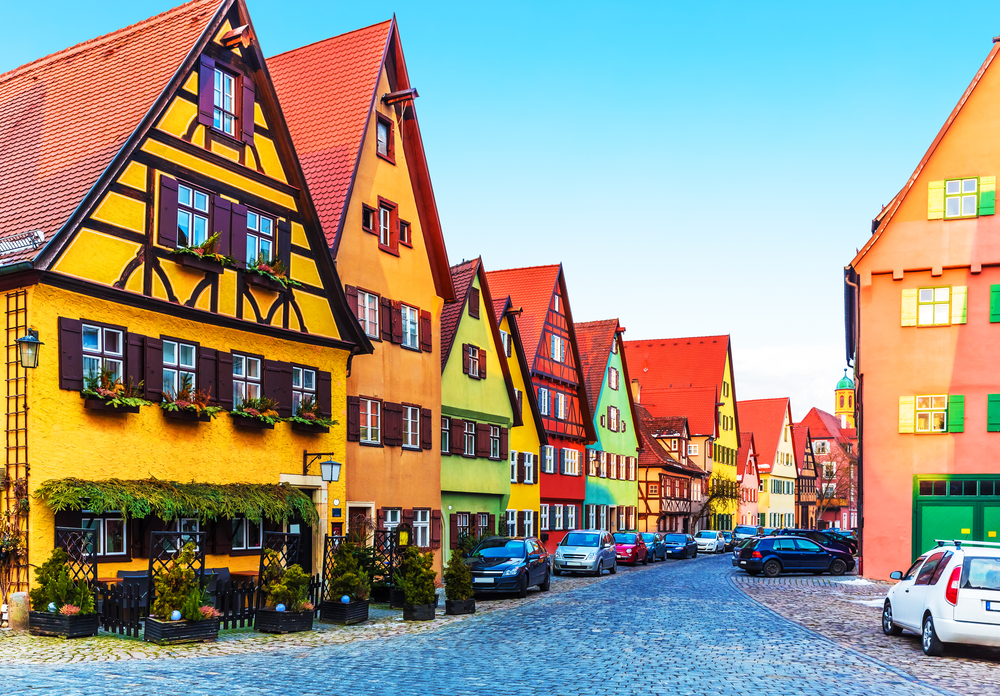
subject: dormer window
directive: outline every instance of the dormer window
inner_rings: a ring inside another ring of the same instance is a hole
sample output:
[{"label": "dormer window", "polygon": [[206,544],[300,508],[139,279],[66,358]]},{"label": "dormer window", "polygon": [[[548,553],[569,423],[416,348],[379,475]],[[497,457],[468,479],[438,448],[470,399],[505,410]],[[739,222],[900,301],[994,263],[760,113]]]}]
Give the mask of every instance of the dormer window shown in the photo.
[{"label": "dormer window", "polygon": [[220,69],[216,68],[214,72],[214,106],[213,127],[234,137],[236,137],[236,100],[235,96],[236,86],[236,77]]}]

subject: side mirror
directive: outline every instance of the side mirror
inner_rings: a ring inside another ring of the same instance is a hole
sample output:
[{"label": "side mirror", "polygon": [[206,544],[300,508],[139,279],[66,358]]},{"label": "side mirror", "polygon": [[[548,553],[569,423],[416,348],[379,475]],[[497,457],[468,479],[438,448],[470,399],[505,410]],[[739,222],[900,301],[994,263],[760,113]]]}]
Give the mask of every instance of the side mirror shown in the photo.
[{"label": "side mirror", "polygon": [[903,576],[901,571],[893,571],[890,575],[890,579],[896,580],[900,580]]},{"label": "side mirror", "polygon": [[532,553],[534,554],[531,554],[527,557],[529,561],[537,560],[541,558],[541,554],[536,553]]}]

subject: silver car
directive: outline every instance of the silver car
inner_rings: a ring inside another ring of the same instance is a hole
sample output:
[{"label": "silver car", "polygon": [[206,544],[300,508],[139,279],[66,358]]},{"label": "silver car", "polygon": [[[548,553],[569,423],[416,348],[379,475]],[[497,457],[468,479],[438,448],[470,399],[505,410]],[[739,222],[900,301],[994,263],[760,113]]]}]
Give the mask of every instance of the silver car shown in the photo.
[{"label": "silver car", "polygon": [[601,530],[574,530],[567,533],[556,549],[552,569],[553,574],[558,576],[565,572],[591,573],[600,576],[605,569],[614,575],[617,571],[617,565],[614,539],[609,532]]},{"label": "silver car", "polygon": [[724,552],[726,544],[725,538],[721,532],[712,530],[701,530],[694,536],[698,544],[698,551],[704,553],[719,553]]}]

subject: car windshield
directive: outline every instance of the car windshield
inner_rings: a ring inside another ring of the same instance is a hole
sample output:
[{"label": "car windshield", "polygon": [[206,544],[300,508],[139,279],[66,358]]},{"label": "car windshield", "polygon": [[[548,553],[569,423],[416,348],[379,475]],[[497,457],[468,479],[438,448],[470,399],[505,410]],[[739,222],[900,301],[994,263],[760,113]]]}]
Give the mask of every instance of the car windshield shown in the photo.
[{"label": "car windshield", "polygon": [[728,540],[732,538],[732,536],[733,536],[731,532],[723,532],[723,537]]},{"label": "car windshield", "polygon": [[718,532],[714,531],[706,530],[698,532],[697,537],[700,538],[707,538],[716,539]]},{"label": "car windshield", "polygon": [[738,534],[756,534],[758,528],[749,526],[737,526],[734,531]]},{"label": "car windshield", "polygon": [[621,533],[614,534],[615,542],[619,544],[635,544],[635,534]]},{"label": "car windshield", "polygon": [[642,536],[644,542],[649,543],[653,543],[655,540],[655,535],[651,533],[643,533]]},{"label": "car windshield", "polygon": [[492,539],[484,542],[476,549],[473,555],[485,558],[523,558],[525,554],[525,542],[518,540]]},{"label": "car windshield", "polygon": [[979,557],[967,558],[965,562],[967,579],[963,587],[973,589],[1000,590],[1000,558]]},{"label": "car windshield", "polygon": [[668,543],[686,543],[686,536],[681,534],[667,534],[664,539]]},{"label": "car windshield", "polygon": [[582,533],[577,532],[567,534],[560,545],[571,547],[596,547],[599,545],[600,535],[595,533]]}]

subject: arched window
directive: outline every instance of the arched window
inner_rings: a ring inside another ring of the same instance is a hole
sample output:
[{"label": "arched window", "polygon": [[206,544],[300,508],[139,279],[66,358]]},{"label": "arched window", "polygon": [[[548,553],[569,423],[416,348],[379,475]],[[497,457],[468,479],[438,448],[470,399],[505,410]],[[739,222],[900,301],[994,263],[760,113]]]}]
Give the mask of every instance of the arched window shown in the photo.
[{"label": "arched window", "polygon": [[840,408],[844,408],[845,404],[844,397],[844,395],[840,395]]},{"label": "arched window", "polygon": [[852,396],[848,396],[848,405],[849,407],[853,407],[853,398]]}]

